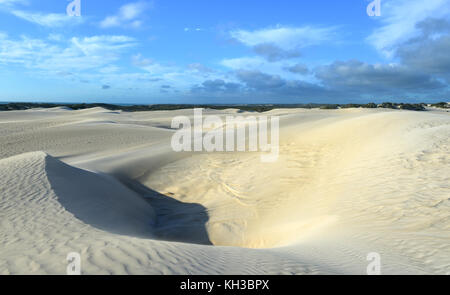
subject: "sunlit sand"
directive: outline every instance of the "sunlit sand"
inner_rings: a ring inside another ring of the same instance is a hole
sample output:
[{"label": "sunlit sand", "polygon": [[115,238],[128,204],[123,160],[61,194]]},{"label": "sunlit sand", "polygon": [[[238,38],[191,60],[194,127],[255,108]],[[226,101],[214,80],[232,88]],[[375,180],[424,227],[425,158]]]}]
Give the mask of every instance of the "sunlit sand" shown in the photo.
[{"label": "sunlit sand", "polygon": [[[417,112],[382,109],[312,110],[298,109],[274,110],[263,115],[280,117],[280,148],[278,161],[263,163],[259,153],[246,152],[200,153],[175,153],[170,144],[175,130],[171,129],[172,118],[182,115],[192,117],[193,110],[145,112],[114,112],[99,108],[76,111],[56,107],[56,109],[0,112],[0,274],[66,274],[66,254],[73,252],[81,253],[83,274],[366,274],[368,252],[380,253],[383,274],[445,274],[450,271],[450,116],[448,112],[436,110]],[[237,110],[221,111],[205,110],[205,114],[236,115]]]}]

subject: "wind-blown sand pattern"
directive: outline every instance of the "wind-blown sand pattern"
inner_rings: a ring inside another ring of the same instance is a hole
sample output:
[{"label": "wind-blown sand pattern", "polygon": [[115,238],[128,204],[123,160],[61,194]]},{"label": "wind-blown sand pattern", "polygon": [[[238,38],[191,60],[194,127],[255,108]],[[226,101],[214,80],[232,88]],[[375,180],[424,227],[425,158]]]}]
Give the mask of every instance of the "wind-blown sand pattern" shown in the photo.
[{"label": "wind-blown sand pattern", "polygon": [[[367,254],[374,251],[381,254],[382,274],[445,274],[450,272],[450,115],[445,111],[414,112],[377,109],[323,110],[275,110],[265,114],[280,116],[280,157],[276,163],[262,163],[258,153],[174,153],[169,144],[174,131],[170,127],[172,118],[181,115],[193,116],[192,110],[129,113],[113,112],[99,108],[77,111],[56,108],[47,110],[0,112],[0,274],[65,274],[68,252],[79,252],[82,256],[82,274],[366,274]],[[237,114],[235,110],[219,111],[205,110],[206,114]]]}]

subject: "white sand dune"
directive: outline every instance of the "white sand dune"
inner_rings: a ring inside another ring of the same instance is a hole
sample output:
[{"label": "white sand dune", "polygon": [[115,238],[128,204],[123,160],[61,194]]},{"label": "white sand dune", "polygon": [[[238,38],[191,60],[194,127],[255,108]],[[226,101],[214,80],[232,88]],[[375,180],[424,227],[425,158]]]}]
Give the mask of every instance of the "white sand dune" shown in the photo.
[{"label": "white sand dune", "polygon": [[[382,274],[445,274],[450,272],[450,114],[442,111],[416,112],[384,110],[274,110],[265,114],[281,116],[280,159],[274,163],[261,163],[259,153],[174,153],[170,147],[172,117],[182,115],[193,116],[192,110],[129,113],[113,112],[100,108],[78,111],[56,108],[47,110],[34,110],[0,113],[0,274],[65,274],[68,252],[80,252],[82,259],[82,273],[87,274],[366,274],[367,253],[376,252],[381,255]],[[237,114],[237,110],[207,111],[211,115]]]}]

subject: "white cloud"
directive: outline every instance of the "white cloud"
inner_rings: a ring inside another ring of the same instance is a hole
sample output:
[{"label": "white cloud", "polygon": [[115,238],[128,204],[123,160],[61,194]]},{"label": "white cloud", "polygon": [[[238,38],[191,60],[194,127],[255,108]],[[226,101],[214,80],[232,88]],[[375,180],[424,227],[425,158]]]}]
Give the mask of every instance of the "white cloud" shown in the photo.
[{"label": "white cloud", "polygon": [[260,57],[243,57],[239,58],[225,59],[221,61],[221,65],[234,70],[245,69],[255,69],[260,67],[266,63],[265,59],[264,59]]},{"label": "white cloud", "polygon": [[[201,83],[206,79],[225,79],[226,74],[210,69],[202,64],[196,63],[190,64],[185,67],[178,66],[170,63],[162,63],[149,58],[145,58],[140,54],[132,56],[131,60],[133,65],[146,72],[147,76],[145,81],[149,82],[153,80],[166,84],[177,85],[177,89],[190,89],[191,85]],[[142,76],[142,73],[137,74]]]},{"label": "white cloud", "polygon": [[153,60],[147,58],[143,58],[141,54],[137,54],[137,55],[132,56],[132,61],[133,65],[137,66],[138,67],[145,67],[151,65],[153,62]]},{"label": "white cloud", "polygon": [[165,74],[179,72],[180,70],[176,67],[168,65],[164,65],[157,62],[152,62],[146,65],[139,66],[142,70],[146,71],[151,74],[157,76],[162,76]]},{"label": "white cloud", "polygon": [[25,4],[28,2],[25,0],[0,0],[0,5],[9,6],[11,6],[17,4]]},{"label": "white cloud", "polygon": [[436,18],[447,17],[450,15],[450,0],[429,0],[425,1],[421,0],[385,0],[380,3],[382,3],[381,16],[379,20],[383,25],[376,29],[367,39],[375,48],[384,54],[389,57],[393,55],[397,46],[401,43],[419,34],[419,30],[416,28],[416,24],[430,17]]},{"label": "white cloud", "polygon": [[0,37],[0,64],[19,64],[29,69],[36,69],[51,73],[55,73],[63,71],[70,72],[75,71],[96,70],[110,66],[120,58],[120,53],[125,49],[134,45],[134,39],[126,36],[96,36],[80,38],[74,37],[64,42],[57,45],[51,44],[45,40],[35,39],[23,36],[19,39],[10,39],[5,34]]},{"label": "white cloud", "polygon": [[255,31],[237,30],[230,33],[232,37],[247,46],[253,47],[262,44],[274,44],[282,49],[289,50],[307,47],[308,46],[320,44],[326,41],[333,39],[333,35],[336,30],[335,28],[315,27],[310,26],[298,27],[286,27],[278,26],[273,28],[260,29]]},{"label": "white cloud", "polygon": [[29,1],[25,0],[0,0],[0,9],[2,9],[6,12],[26,21],[42,26],[52,28],[65,26],[78,25],[84,22],[84,17],[71,17],[64,13],[47,13],[31,11],[25,11],[18,8],[17,4],[29,4]]},{"label": "white cloud", "polygon": [[[277,75],[285,79],[298,79],[298,72],[286,70],[293,67],[298,66],[298,62],[289,60],[283,60],[275,62],[269,62],[263,57],[255,56],[257,57],[246,57],[227,59],[223,59],[220,63],[221,65],[234,71],[246,70],[249,71],[261,71],[265,73],[273,75]],[[304,72],[302,78],[305,81],[312,82],[316,82],[316,80],[311,73]],[[308,67],[305,64],[304,67]]]},{"label": "white cloud", "polygon": [[83,22],[83,17],[72,17],[65,14],[53,13],[48,14],[36,12],[28,12],[20,10],[13,10],[11,13],[17,17],[27,21],[33,23],[46,27],[59,27],[71,25],[77,25]]},{"label": "white cloud", "polygon": [[141,26],[143,22],[139,20],[136,20],[132,22],[128,25],[133,28],[137,28],[141,27]]},{"label": "white cloud", "polygon": [[42,54],[39,54],[44,51],[48,52],[52,51],[49,45],[43,41],[36,39],[31,39],[23,36],[20,40],[10,40],[6,34],[2,34],[0,37],[0,63],[6,64],[13,63],[26,64],[33,58],[33,54],[36,57]]},{"label": "white cloud", "polygon": [[135,45],[133,38],[126,36],[116,36],[105,35],[101,36],[97,36],[80,38],[75,37],[71,38],[71,41],[74,46],[83,52],[86,56],[98,54],[102,53],[109,54],[114,54],[121,50]]},{"label": "white cloud", "polygon": [[118,26],[120,25],[120,21],[118,17],[116,16],[108,16],[110,17],[106,17],[101,23],[101,27],[106,28],[111,27]]},{"label": "white cloud", "polygon": [[139,2],[137,3],[133,3],[127,4],[121,7],[120,10],[119,14],[123,19],[127,20],[131,20],[137,18],[143,11],[146,8],[147,4],[143,2]]},{"label": "white cloud", "polygon": [[40,39],[24,36],[17,38],[8,36],[8,34],[0,32],[0,66],[4,65],[9,66],[13,65],[24,68],[23,73],[46,78],[50,77],[73,81],[95,81],[100,85],[110,85],[115,89],[122,87],[136,87],[144,89],[156,89],[159,93],[159,84],[176,85],[178,90],[184,89],[188,90],[192,85],[202,83],[208,75],[224,79],[220,74],[208,73],[193,70],[191,67],[200,68],[199,64],[185,68],[170,64],[165,64],[144,57],[140,54],[132,56],[132,63],[141,70],[134,72],[123,72],[124,67],[120,67],[118,62],[123,59],[125,53],[136,44],[136,39],[126,36],[102,35],[98,36],[65,38],[60,36],[50,36]]},{"label": "white cloud", "polygon": [[56,34],[52,33],[48,35],[47,39],[51,41],[55,41],[56,42],[64,40],[64,36],[60,34]]},{"label": "white cloud", "polygon": [[185,27],[184,30],[186,32],[190,32],[190,31],[195,32],[199,32],[206,31],[202,28],[198,28],[200,27],[194,28]]},{"label": "white cloud", "polygon": [[188,69],[194,71],[202,73],[210,73],[214,72],[214,70],[200,63],[192,63],[188,65]]},{"label": "white cloud", "polygon": [[151,7],[151,3],[147,2],[136,2],[134,3],[130,3],[122,6],[116,15],[106,17],[100,24],[100,27],[105,28],[116,27],[121,26],[128,27],[132,27],[136,28],[142,26],[142,20],[138,19],[142,16],[143,12]]},{"label": "white cloud", "polygon": [[115,73],[119,71],[120,69],[120,68],[114,65],[110,65],[105,67],[104,67],[100,69],[99,70],[100,73],[105,74]]},{"label": "white cloud", "polygon": [[176,73],[180,73],[181,71],[178,67],[171,65],[165,65],[148,58],[144,58],[141,54],[137,54],[137,55],[132,56],[132,64],[140,69],[149,73],[154,76],[157,76],[164,79],[164,76],[170,74]]}]

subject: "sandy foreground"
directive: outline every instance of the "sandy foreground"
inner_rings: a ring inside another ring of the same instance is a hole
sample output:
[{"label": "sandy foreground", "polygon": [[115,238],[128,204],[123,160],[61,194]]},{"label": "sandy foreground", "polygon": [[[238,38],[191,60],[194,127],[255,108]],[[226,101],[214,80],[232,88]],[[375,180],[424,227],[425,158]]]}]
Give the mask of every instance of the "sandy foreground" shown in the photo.
[{"label": "sandy foreground", "polygon": [[[380,253],[382,274],[450,274],[450,113],[443,111],[415,112],[377,109],[319,110],[274,110],[264,114],[280,116],[280,157],[275,163],[261,163],[259,153],[175,153],[169,144],[175,131],[170,128],[172,119],[180,115],[193,116],[193,110],[126,113],[97,108],[78,111],[56,109],[0,112],[0,274],[66,274],[68,252],[81,253],[83,274],[366,274],[367,255],[372,252]],[[205,114],[238,115],[236,110],[217,111],[205,110]]]}]

